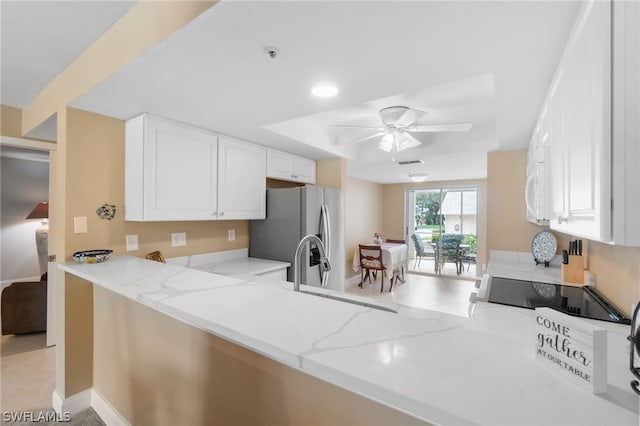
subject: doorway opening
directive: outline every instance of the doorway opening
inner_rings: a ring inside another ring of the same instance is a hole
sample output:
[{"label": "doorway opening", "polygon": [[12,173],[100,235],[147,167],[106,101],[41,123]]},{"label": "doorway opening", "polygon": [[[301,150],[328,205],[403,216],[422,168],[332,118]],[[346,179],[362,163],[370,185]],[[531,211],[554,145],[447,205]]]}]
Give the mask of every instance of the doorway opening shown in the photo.
[{"label": "doorway opening", "polygon": [[443,187],[439,188],[408,189],[406,199],[406,218],[409,249],[409,272],[430,275],[436,275],[475,280],[476,276],[478,191],[476,187]]}]

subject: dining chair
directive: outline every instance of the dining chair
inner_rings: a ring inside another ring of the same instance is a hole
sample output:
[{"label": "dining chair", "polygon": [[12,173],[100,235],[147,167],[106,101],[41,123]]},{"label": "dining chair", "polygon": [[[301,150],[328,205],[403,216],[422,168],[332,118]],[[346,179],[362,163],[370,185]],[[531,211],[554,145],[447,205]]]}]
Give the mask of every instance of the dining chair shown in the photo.
[{"label": "dining chair", "polygon": [[[378,271],[381,271],[381,293],[383,290],[384,284],[384,280],[386,273],[386,268],[383,263],[382,258],[382,248],[378,245],[363,245],[359,244],[359,256],[361,272],[361,281],[359,285],[362,288],[367,278],[369,278],[369,282],[372,283],[370,272],[374,275],[374,280]],[[390,290],[391,291],[393,284],[393,280],[389,280],[391,285]]]},{"label": "dining chair", "polygon": [[[408,269],[408,256],[406,256],[405,262],[401,265],[400,276],[402,281],[404,282],[405,278],[405,269],[409,270]],[[400,244],[405,244],[406,246],[406,240],[402,239],[388,239],[387,237],[386,241],[387,243]],[[408,252],[408,248],[407,246],[407,250]],[[395,275],[395,270],[394,273]]]}]

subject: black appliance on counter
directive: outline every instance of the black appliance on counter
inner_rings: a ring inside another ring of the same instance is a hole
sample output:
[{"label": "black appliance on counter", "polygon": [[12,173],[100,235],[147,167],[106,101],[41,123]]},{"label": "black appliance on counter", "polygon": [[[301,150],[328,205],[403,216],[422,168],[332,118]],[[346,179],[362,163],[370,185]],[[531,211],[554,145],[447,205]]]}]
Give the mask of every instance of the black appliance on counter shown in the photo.
[{"label": "black appliance on counter", "polygon": [[539,307],[548,307],[572,316],[600,320],[628,325],[631,321],[593,288],[587,286],[579,287],[528,281],[497,277],[491,277],[487,290],[487,302],[533,309]]}]

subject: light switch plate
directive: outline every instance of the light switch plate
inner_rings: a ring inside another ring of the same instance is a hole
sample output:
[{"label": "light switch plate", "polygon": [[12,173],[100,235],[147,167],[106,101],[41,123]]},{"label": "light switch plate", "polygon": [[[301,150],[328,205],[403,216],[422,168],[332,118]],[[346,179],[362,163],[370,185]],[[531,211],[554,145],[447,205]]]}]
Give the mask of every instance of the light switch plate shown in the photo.
[{"label": "light switch plate", "polygon": [[180,232],[176,233],[171,233],[172,239],[172,247],[178,247],[185,246],[187,245],[186,240],[186,232]]},{"label": "light switch plate", "polygon": [[228,229],[228,241],[235,241],[236,237],[236,234],[235,229]]},{"label": "light switch plate", "polygon": [[129,251],[135,251],[139,249],[138,240],[138,235],[134,234],[129,234],[127,235],[126,236],[126,250]]},{"label": "light switch plate", "polygon": [[74,217],[74,233],[78,234],[83,233],[87,233],[88,231],[87,221],[87,217]]}]

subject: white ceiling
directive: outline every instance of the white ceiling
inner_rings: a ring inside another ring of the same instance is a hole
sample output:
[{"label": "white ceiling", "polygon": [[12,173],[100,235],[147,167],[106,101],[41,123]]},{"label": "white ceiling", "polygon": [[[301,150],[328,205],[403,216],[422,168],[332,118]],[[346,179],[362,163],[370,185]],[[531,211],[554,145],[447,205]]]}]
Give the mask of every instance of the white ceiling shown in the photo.
[{"label": "white ceiling", "polygon": [[[580,6],[579,2],[521,1],[446,1],[270,2],[223,1],[71,104],[75,107],[123,119],[148,112],[317,159],[341,156],[348,159],[348,175],[378,182],[408,182],[408,171],[426,171],[430,180],[481,178],[486,176],[486,154],[489,150],[525,149],[548,85]],[[430,112],[423,122],[473,122],[470,133],[426,134],[420,147],[399,153],[399,159],[425,159],[425,165],[401,167],[391,162],[391,155],[377,149],[377,141],[349,147],[335,142],[358,138],[358,133],[327,131],[327,124],[379,124],[378,109],[398,103]],[[8,41],[11,51],[21,51],[23,55],[10,57],[26,69],[21,73],[12,72],[5,80],[5,11],[3,6],[2,31],[3,91],[14,84],[30,88],[17,90],[2,103],[18,106],[24,105],[47,83],[29,76],[33,68],[44,68],[55,75],[65,64],[52,66],[39,56],[48,50],[44,45],[56,39],[55,31],[73,33],[72,40],[95,40],[97,24],[85,26],[74,13],[47,13],[66,23],[62,27],[40,22],[46,31],[31,22],[39,14],[34,8],[12,18],[28,27],[34,40],[24,56],[26,42],[19,38]],[[315,99],[308,91],[313,84],[327,80],[337,84],[341,92],[332,99]],[[113,9],[101,2],[90,2],[102,7],[94,16],[118,17],[131,3],[109,2]],[[54,47],[76,49],[71,55],[54,54],[59,63],[75,58],[80,50],[64,38]],[[276,46],[281,52],[274,60],[263,52],[266,46]],[[80,7],[78,2],[45,2],[65,8]]]}]

